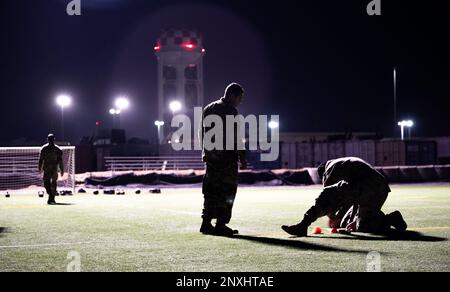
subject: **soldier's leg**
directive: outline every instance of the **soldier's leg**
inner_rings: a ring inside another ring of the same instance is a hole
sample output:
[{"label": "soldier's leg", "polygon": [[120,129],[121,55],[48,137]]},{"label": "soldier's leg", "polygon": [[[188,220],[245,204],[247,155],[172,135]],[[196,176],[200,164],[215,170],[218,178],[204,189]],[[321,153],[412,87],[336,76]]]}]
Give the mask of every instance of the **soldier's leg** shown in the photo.
[{"label": "soldier's leg", "polygon": [[220,200],[221,202],[218,211],[217,225],[224,225],[228,224],[231,220],[232,214],[232,208],[233,208],[236,195],[237,191],[237,185],[236,185],[227,184],[223,186],[223,190],[222,195]]},{"label": "soldier's leg", "polygon": [[385,214],[381,210],[382,207],[387,198],[388,194],[387,192],[379,193],[378,190],[372,191],[367,189],[363,189],[364,194],[362,194],[358,212],[356,220],[356,229],[358,232],[385,233],[389,231],[390,225]]},{"label": "soldier's leg", "polygon": [[51,175],[48,173],[44,173],[43,180],[44,182],[44,186],[46,190],[46,192],[50,197],[52,193],[51,180]]},{"label": "soldier's leg", "polygon": [[220,178],[220,173],[218,173],[218,169],[214,165],[208,164],[207,166],[205,175],[203,179],[202,191],[204,196],[204,206],[202,216],[203,219],[211,221],[212,219],[216,219],[218,215],[218,205],[220,201],[220,187],[221,183]]},{"label": "soldier's leg", "polygon": [[239,233],[237,230],[233,230],[226,226],[230,221],[232,216],[232,208],[233,208],[238,186],[238,167],[237,163],[228,163],[221,171],[221,182],[219,195],[220,197],[216,227],[215,228],[216,234],[221,235],[231,235]]},{"label": "soldier's leg", "polygon": [[204,202],[202,214],[202,224],[199,232],[206,234],[214,234],[214,228],[211,223],[212,219],[217,219],[218,215],[218,211],[220,199],[219,195],[220,191],[219,186],[220,186],[219,177],[215,167],[211,165],[208,165],[206,171],[203,181],[202,191],[204,196]]},{"label": "soldier's leg", "polygon": [[351,204],[351,200],[347,199],[354,197],[353,193],[355,192],[349,184],[344,181],[342,181],[336,184],[325,188],[316,200],[315,205],[310,208],[305,214],[303,220],[299,224],[291,226],[282,226],[283,230],[292,235],[302,236],[306,236],[308,227],[319,218],[329,214],[334,214],[338,211],[343,207]]},{"label": "soldier's leg", "polygon": [[49,195],[49,202],[51,203],[55,203],[55,197],[57,193],[57,187],[58,173],[56,172],[57,173],[52,173],[50,179],[50,183],[51,195]]},{"label": "soldier's leg", "polygon": [[352,205],[349,199],[354,196],[352,194],[354,191],[351,186],[345,181],[342,181],[336,184],[325,188],[316,200],[315,205],[308,210],[305,215],[304,220],[308,225],[312,224],[317,219],[326,215],[335,214],[340,211],[344,213],[343,208],[348,209],[347,207]]},{"label": "soldier's leg", "polygon": [[388,222],[386,223],[390,226],[393,226],[397,231],[401,231],[402,232],[407,230],[407,224],[404,219],[402,215],[399,211],[395,211],[395,212],[388,214],[385,219]]}]

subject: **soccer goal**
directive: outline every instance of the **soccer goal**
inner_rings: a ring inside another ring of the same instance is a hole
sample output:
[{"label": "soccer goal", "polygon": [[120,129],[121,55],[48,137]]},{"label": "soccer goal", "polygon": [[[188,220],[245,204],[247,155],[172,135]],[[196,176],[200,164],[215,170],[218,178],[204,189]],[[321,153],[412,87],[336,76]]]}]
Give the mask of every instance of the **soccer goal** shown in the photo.
[{"label": "soccer goal", "polygon": [[[43,188],[43,174],[39,174],[38,167],[40,153],[41,147],[11,147],[1,148],[0,146],[0,191],[16,191],[35,187],[36,188]],[[60,189],[74,192],[75,186],[75,147],[61,147],[63,152],[64,172],[64,176],[58,178],[58,188]]]}]

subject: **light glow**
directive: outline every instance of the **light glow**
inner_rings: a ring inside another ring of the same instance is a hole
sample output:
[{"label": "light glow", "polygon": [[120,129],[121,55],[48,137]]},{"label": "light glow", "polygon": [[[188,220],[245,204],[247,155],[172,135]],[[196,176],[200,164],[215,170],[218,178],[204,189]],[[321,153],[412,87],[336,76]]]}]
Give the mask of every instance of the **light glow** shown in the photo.
[{"label": "light glow", "polygon": [[125,97],[118,97],[115,102],[115,106],[116,106],[118,110],[124,110],[128,108],[129,106],[129,100]]},{"label": "light glow", "polygon": [[275,121],[270,121],[268,125],[269,128],[271,129],[275,129],[279,128],[279,123]]},{"label": "light glow", "polygon": [[65,94],[62,94],[58,96],[57,95],[56,102],[61,108],[64,108],[70,106],[72,101],[70,96]]},{"label": "light glow", "polygon": [[177,101],[172,101],[169,105],[169,109],[174,113],[175,113],[181,110],[182,109],[182,105],[181,102]]}]

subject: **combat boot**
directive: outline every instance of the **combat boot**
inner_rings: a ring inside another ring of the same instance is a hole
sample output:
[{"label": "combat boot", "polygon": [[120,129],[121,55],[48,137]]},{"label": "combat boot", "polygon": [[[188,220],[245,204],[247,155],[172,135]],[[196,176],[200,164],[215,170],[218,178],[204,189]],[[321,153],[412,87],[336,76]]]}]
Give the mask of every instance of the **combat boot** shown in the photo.
[{"label": "combat boot", "polygon": [[50,195],[47,203],[49,205],[54,205],[56,204],[55,200],[55,196],[53,194],[51,197]]},{"label": "combat boot", "polygon": [[399,211],[394,211],[396,212],[391,213],[386,216],[387,222],[392,226],[398,231],[404,232],[407,228],[407,224]]},{"label": "combat boot", "polygon": [[214,234],[218,236],[232,236],[238,234],[239,232],[238,230],[234,230],[230,228],[224,224],[217,224],[214,231]]},{"label": "combat boot", "polygon": [[302,237],[306,237],[307,235],[307,230],[309,226],[309,225],[303,223],[303,222],[299,223],[300,224],[290,226],[284,225],[281,228],[287,233],[294,236]]},{"label": "combat boot", "polygon": [[209,235],[213,235],[215,233],[215,229],[213,225],[211,224],[210,220],[203,220],[200,230],[201,233]]}]

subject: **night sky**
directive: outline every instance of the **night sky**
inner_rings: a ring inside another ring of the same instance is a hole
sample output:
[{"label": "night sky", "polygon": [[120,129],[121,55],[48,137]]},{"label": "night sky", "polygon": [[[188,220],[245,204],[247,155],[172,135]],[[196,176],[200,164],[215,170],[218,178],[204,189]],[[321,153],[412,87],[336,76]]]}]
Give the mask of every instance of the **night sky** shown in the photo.
[{"label": "night sky", "polygon": [[246,88],[245,101],[241,109],[242,114],[280,114],[281,132],[329,132],[350,130],[382,133],[386,136],[399,135],[393,116],[393,67],[398,67],[398,119],[410,118],[416,121],[413,136],[450,135],[450,47],[449,43],[450,13],[449,1],[402,1],[382,0],[382,16],[367,16],[366,6],[371,0],[319,1],[255,1],[87,0],[82,1],[82,17],[68,17],[65,11],[68,0],[0,0],[0,15],[2,43],[0,50],[1,92],[1,129],[0,144],[4,145],[19,138],[42,141],[50,131],[59,134],[60,112],[53,99],[58,93],[65,92],[73,96],[74,104],[66,113],[66,134],[74,145],[84,136],[92,135],[99,120],[102,128],[111,128],[112,120],[108,113],[116,96],[123,93],[129,96],[132,106],[122,117],[122,125],[127,131],[127,136],[151,139],[156,136],[156,127],[152,124],[157,117],[157,90],[156,59],[153,48],[162,29],[179,28],[197,29],[204,35],[207,52],[205,59],[205,103],[221,96],[226,85],[235,80]]}]

